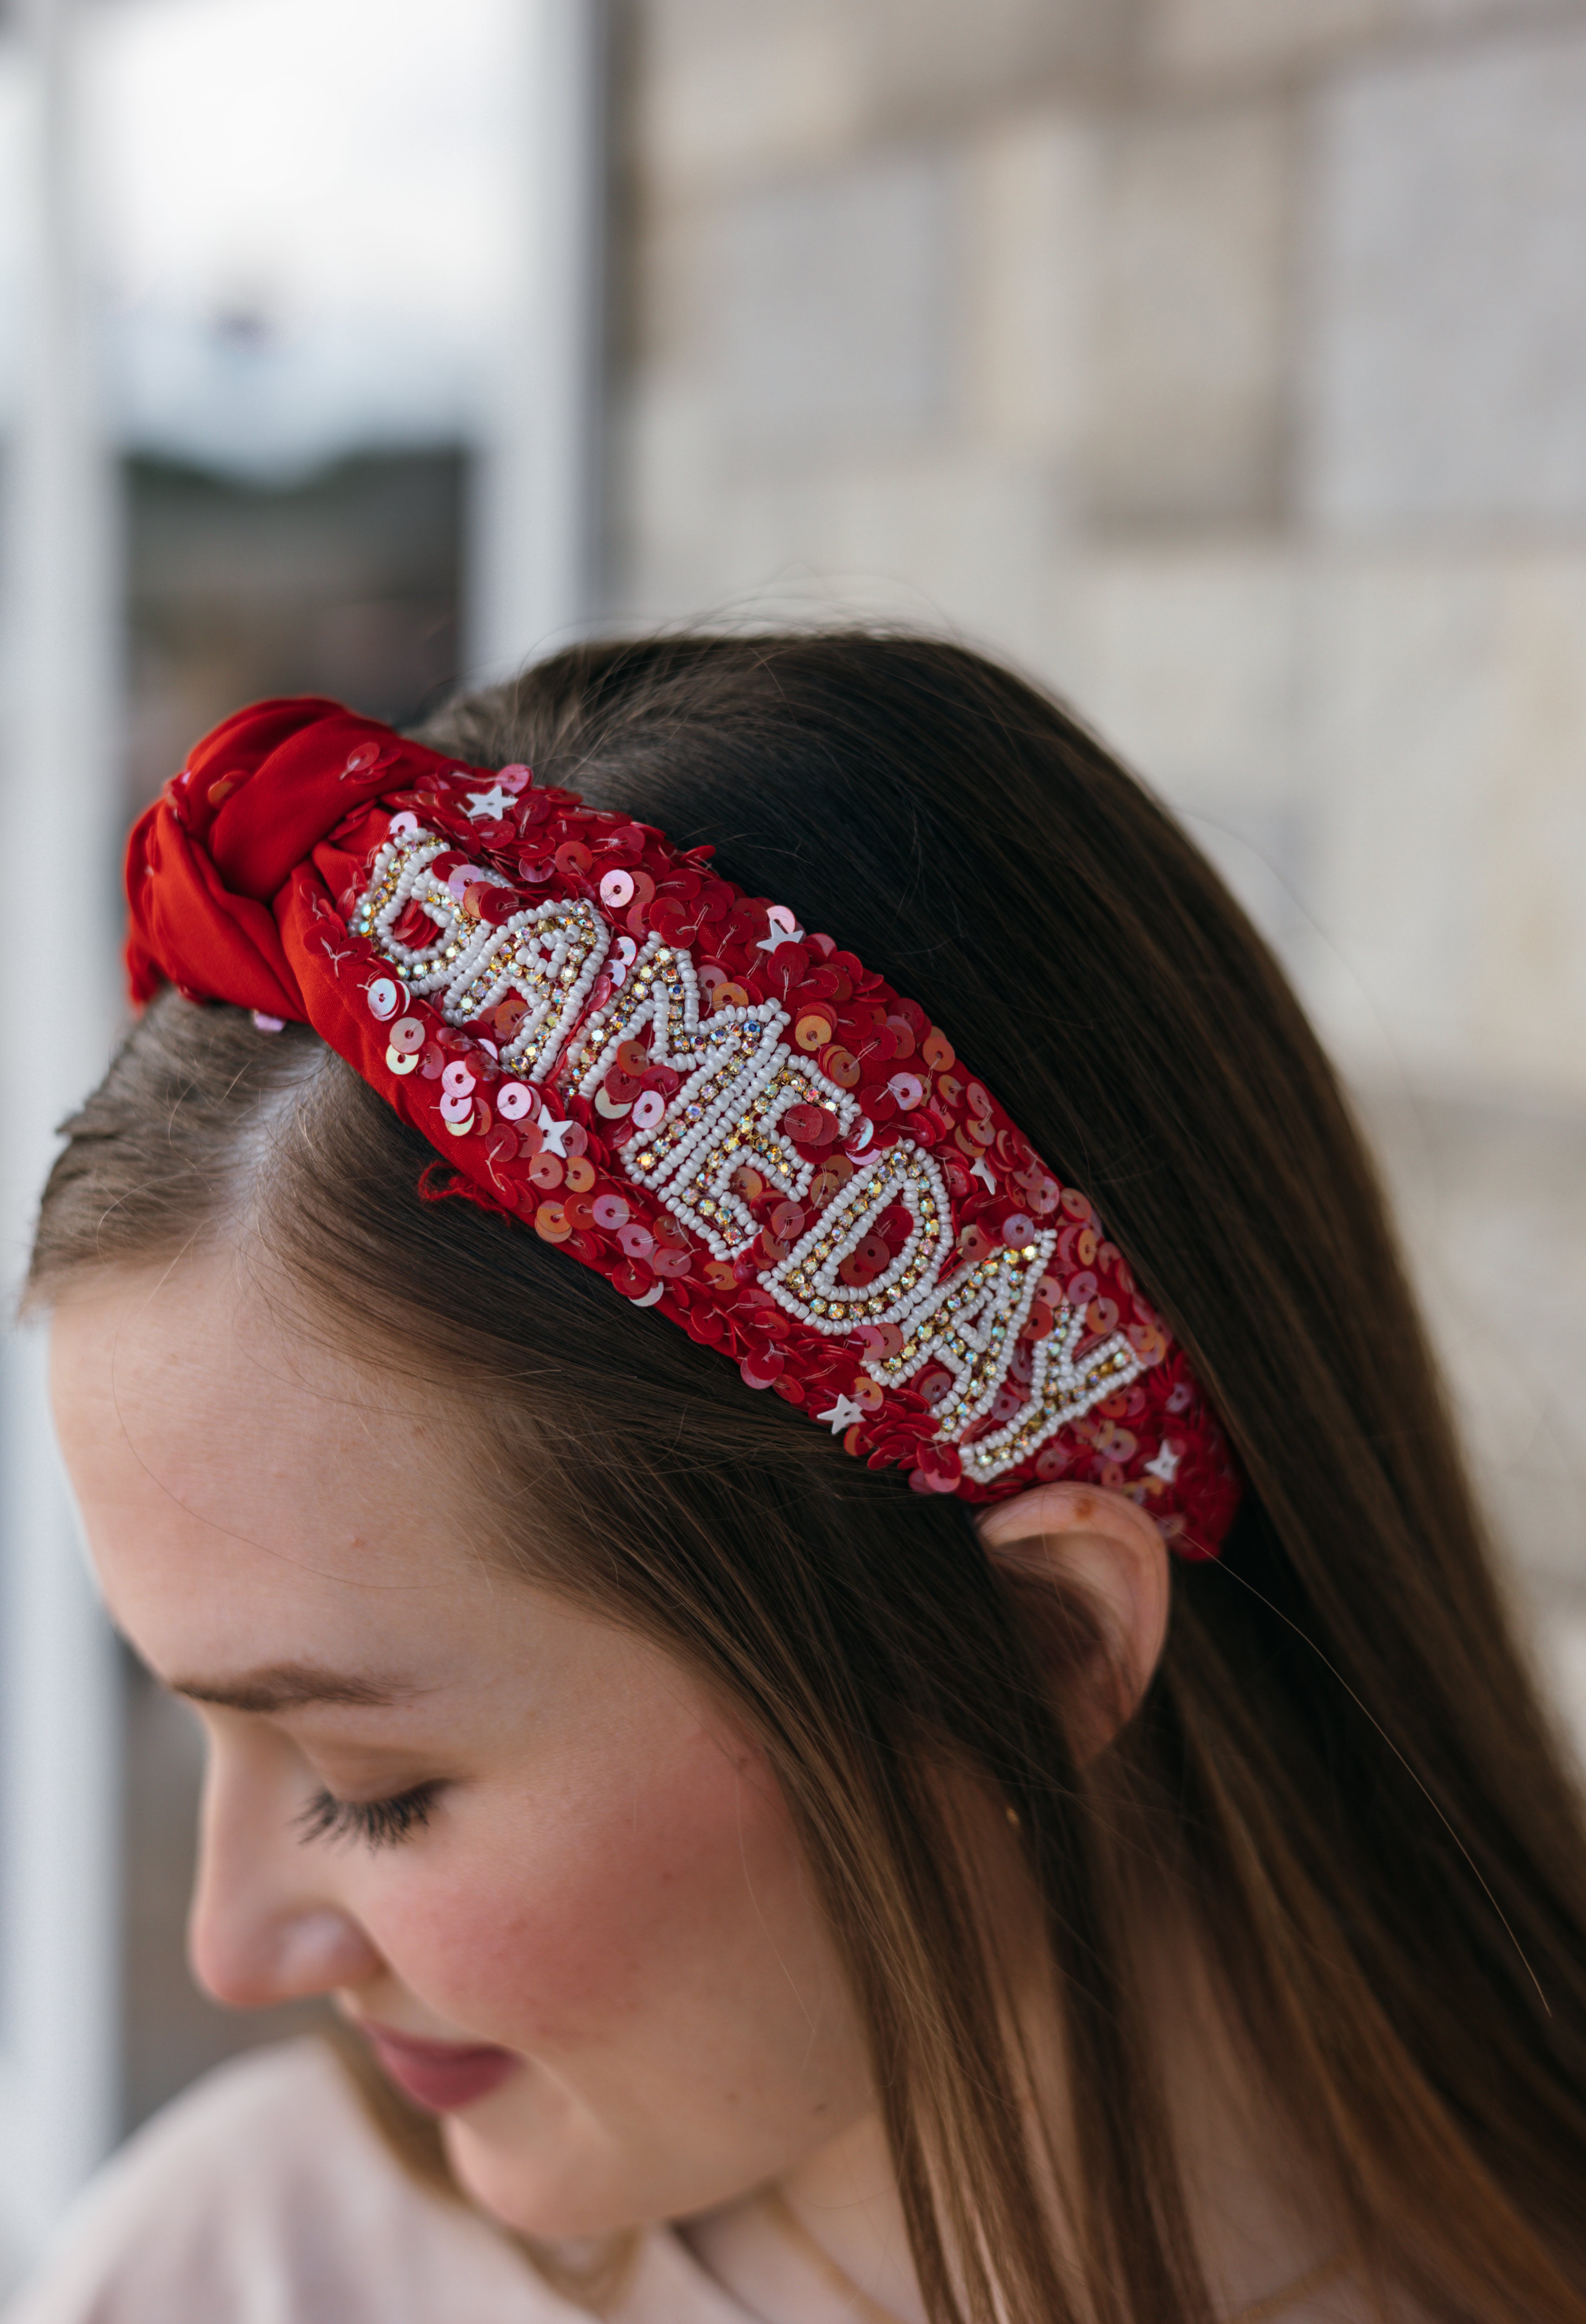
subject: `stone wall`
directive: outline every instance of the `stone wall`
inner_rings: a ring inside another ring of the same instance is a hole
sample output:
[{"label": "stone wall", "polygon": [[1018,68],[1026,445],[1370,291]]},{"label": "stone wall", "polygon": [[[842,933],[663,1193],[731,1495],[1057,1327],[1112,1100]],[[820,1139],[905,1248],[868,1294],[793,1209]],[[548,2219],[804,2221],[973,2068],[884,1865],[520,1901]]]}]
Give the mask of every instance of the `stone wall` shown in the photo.
[{"label": "stone wall", "polygon": [[624,309],[613,503],[615,610],[634,619],[745,618],[817,607],[903,613],[985,642],[1065,691],[1181,812],[1277,943],[1376,1125],[1492,1495],[1548,1608],[1586,1618],[1586,0],[638,0],[627,20],[621,137]]}]

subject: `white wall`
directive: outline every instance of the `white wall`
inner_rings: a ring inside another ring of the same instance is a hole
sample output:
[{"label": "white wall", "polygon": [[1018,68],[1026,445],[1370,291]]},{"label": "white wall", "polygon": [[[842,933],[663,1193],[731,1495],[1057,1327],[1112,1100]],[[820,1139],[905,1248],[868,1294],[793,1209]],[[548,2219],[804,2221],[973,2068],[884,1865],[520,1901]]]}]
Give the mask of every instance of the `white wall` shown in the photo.
[{"label": "white wall", "polygon": [[1491,1497],[1553,1622],[1586,1618],[1586,1261],[1578,1163],[1586,1108],[1586,4],[1579,0],[641,0],[627,132],[637,238],[633,347],[622,384],[619,610],[639,619],[876,609],[953,626],[1057,684],[1182,812],[1281,948],[1326,1036],[1371,1107]]}]

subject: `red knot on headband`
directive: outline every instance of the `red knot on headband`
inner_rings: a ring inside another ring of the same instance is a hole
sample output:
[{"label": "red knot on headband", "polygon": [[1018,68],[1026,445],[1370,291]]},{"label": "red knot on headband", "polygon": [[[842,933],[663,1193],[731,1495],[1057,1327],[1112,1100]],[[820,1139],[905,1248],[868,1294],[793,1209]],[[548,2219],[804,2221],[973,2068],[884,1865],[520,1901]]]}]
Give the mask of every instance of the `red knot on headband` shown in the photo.
[{"label": "red knot on headband", "polygon": [[534,783],[530,769],[464,767],[334,704],[309,698],[257,705],[217,727],[134,829],[128,860],[130,981],[139,1002],[169,979],[190,998],[251,1008],[263,1028],[305,1020],[460,1174],[449,1185],[513,1217],[733,1360],[750,1388],[773,1388],[872,1466],[902,1465],[917,1488],[984,1502],[1056,1478],[1120,1488],[1143,1504],[1184,1554],[1213,1554],[1240,1498],[1222,1433],[1176,1345],[1081,1191],[1061,1183],[925,1012],[828,936],[807,933],[789,907],[750,897],[652,828]]}]

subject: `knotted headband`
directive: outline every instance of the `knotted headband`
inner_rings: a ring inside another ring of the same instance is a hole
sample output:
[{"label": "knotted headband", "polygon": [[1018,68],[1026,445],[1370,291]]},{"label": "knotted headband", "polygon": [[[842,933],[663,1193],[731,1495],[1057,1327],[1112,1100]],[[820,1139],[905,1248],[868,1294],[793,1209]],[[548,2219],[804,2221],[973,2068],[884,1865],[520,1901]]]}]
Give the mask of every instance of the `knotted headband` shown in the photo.
[{"label": "knotted headband", "polygon": [[873,1466],[902,1465],[917,1489],[986,1501],[1054,1478],[1121,1488],[1150,1511],[1185,1554],[1214,1554],[1240,1497],[1222,1434],[1185,1360],[1085,1196],[1047,1166],[929,1016],[834,940],[713,873],[709,847],[679,852],[656,829],[535,783],[528,767],[464,767],[330,702],[309,698],[264,702],[217,726],[134,828],[128,853],[129,981],[140,1003],[169,979],[189,998],[250,1008],[264,1030],[304,1020],[434,1146],[452,1172],[424,1176],[507,1214],[732,1360],[749,1388],[773,1389]]}]

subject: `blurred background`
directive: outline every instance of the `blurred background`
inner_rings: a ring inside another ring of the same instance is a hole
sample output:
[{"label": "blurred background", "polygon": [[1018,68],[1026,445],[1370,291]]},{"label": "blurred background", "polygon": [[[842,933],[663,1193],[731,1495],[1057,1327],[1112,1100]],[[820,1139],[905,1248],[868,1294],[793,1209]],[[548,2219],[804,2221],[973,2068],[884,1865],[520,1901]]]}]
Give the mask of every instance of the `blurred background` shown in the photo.
[{"label": "blurred background", "polygon": [[[1347,1074],[1388,1174],[1540,1662],[1565,1718],[1586,1734],[1586,0],[14,0],[0,19],[0,761],[30,1019],[0,1018],[0,1230],[14,1278],[53,1122],[91,1082],[115,1027],[115,853],[125,825],[208,724],[252,695],[316,690],[395,721],[591,626],[899,614],[991,647],[1065,695],[1175,807],[1277,946]],[[37,1345],[15,1334],[5,1356],[0,1597],[0,2248],[23,2257],[103,2146],[226,2049],[280,2027],[224,2017],[192,1993],[180,1955],[197,1751],[187,1720],[120,1661],[97,1624],[43,1437]]]}]

